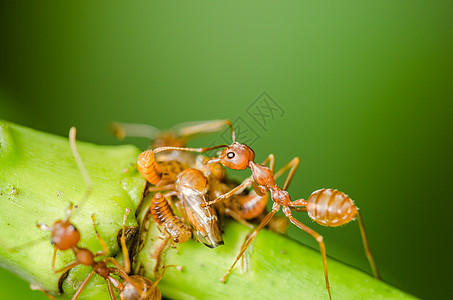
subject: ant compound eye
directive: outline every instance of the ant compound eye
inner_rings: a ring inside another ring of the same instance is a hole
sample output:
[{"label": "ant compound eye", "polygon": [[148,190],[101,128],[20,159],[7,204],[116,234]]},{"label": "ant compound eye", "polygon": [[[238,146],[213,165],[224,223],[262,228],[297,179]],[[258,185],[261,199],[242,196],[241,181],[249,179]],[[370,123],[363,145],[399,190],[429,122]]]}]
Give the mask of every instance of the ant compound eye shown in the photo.
[{"label": "ant compound eye", "polygon": [[228,154],[227,152],[227,156],[230,160],[231,159],[235,157],[235,153],[233,152],[229,152]]},{"label": "ant compound eye", "polygon": [[178,238],[174,238],[173,241],[175,243],[179,243],[179,239]]}]

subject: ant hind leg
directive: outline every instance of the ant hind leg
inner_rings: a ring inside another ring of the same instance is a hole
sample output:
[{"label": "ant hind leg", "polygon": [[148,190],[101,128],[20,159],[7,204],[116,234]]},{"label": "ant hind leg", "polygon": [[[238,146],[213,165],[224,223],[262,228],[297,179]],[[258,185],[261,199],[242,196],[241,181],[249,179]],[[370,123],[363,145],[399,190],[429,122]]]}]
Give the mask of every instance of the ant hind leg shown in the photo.
[{"label": "ant hind leg", "polygon": [[283,207],[283,211],[284,213],[293,224],[310,235],[319,243],[320,251],[322,256],[324,268],[324,273],[325,277],[326,287],[327,290],[329,295],[329,299],[332,299],[330,290],[330,286],[328,276],[327,267],[326,252],[325,245],[323,241],[323,237],[319,234],[310,228],[300,222],[291,215],[291,211],[289,207]]},{"label": "ant hind leg", "polygon": [[380,274],[379,274],[376,263],[372,254],[366,234],[362,217],[359,211],[357,211],[357,214],[359,226],[362,238],[363,245],[365,253],[371,267],[374,277],[380,280],[381,280]]}]

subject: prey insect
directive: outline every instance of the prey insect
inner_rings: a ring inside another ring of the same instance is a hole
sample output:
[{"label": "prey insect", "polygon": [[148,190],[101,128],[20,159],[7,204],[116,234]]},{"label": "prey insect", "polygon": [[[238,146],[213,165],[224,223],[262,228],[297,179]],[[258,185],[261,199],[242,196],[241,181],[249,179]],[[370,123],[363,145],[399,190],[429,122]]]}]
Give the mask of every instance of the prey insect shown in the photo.
[{"label": "prey insect", "polygon": [[[216,213],[212,208],[200,208],[200,203],[206,203],[207,183],[206,179],[200,171],[188,167],[195,164],[196,156],[186,152],[174,151],[170,156],[161,152],[157,149],[144,151],[138,158],[137,169],[152,185],[156,185],[148,190],[156,192],[172,190],[164,195],[158,193],[154,195],[153,202],[158,204],[152,214],[154,218],[164,229],[168,235],[177,239],[179,244],[189,237],[185,228],[178,217],[174,216],[171,208],[165,199],[173,195],[179,197],[183,213],[194,230],[195,235],[201,242],[209,247],[216,247],[223,244]],[[185,144],[187,140],[202,133],[217,131],[226,125],[227,121],[221,120],[192,124],[183,124],[176,126],[174,130],[164,133],[154,130],[154,145],[176,145]],[[128,128],[129,134],[136,135],[144,125],[136,125],[126,124],[121,127]]]},{"label": "prey insect", "polygon": [[[115,123],[116,133],[121,132],[120,136],[142,136],[151,138],[153,142],[151,146],[152,149],[168,146],[175,146],[177,147],[185,145],[187,141],[202,134],[218,131],[230,123],[228,120],[216,120],[207,122],[187,123],[179,124],[172,129],[162,132],[152,126],[137,124],[127,124]],[[176,151],[164,153],[160,151],[147,150],[140,154],[137,161],[137,168],[142,175],[152,184],[156,186],[160,186],[174,183],[177,174],[195,164],[195,156],[186,152]]]},{"label": "prey insect", "polygon": [[[218,157],[214,158],[206,163],[219,163],[228,168],[236,170],[243,170],[247,168],[251,169],[252,175],[238,186],[227,193],[204,205],[211,205],[228,198],[250,186],[251,186],[258,195],[264,195],[269,191],[273,202],[272,211],[266,215],[256,229],[249,234],[233,264],[221,280],[225,282],[230,273],[247,248],[259,232],[272,218],[281,208],[286,217],[295,225],[315,238],[319,245],[323,261],[326,286],[330,299],[331,297],[330,286],[328,277],[325,245],[322,236],[315,231],[300,222],[292,216],[291,209],[298,207],[308,207],[312,201],[307,201],[303,199],[292,201],[288,192],[286,191],[292,180],[299,164],[299,158],[295,158],[274,174],[274,157],[271,153],[262,164],[258,164],[254,161],[255,157],[254,151],[246,145],[236,142],[234,130],[232,126],[230,126],[233,142],[231,145],[221,145],[213,147],[204,148],[162,147],[168,150],[173,150],[203,152],[218,148],[225,148]],[[359,215],[359,223],[362,235],[366,253],[375,276],[379,278],[376,265],[372,256],[365,233],[362,220],[351,199],[344,194],[335,192],[334,195],[339,195],[330,198],[326,205],[322,206],[316,205],[316,209],[308,211],[318,211],[311,216],[320,223],[326,226],[331,226],[334,219],[337,225],[345,224]],[[289,171],[282,188],[276,184],[275,178]],[[331,209],[339,206],[343,206],[344,210],[335,211],[331,211]],[[316,194],[324,199],[328,190]],[[269,167],[264,166],[269,163]],[[347,203],[345,206],[341,203]],[[332,212],[330,215],[326,212]]]},{"label": "prey insect", "polygon": [[[162,188],[169,191],[162,196],[159,192],[154,196],[153,201],[158,197],[167,198],[173,196],[177,196],[179,200],[176,204],[182,214],[188,222],[194,229],[194,233],[198,240],[208,247],[213,248],[223,244],[223,239],[220,230],[217,215],[214,209],[210,207],[202,207],[202,204],[208,203],[207,195],[208,187],[207,179],[201,171],[193,168],[189,168],[179,173],[176,178],[174,184],[163,187]],[[148,190],[152,191],[156,189],[152,187]]]}]

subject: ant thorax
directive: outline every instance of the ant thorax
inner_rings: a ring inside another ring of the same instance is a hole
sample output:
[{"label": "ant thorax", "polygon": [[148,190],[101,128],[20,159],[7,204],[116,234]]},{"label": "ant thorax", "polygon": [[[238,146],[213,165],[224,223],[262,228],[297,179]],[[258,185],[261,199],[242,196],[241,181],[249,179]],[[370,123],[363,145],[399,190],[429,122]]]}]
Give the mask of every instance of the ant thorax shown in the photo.
[{"label": "ant thorax", "polygon": [[253,162],[250,162],[249,166],[252,171],[253,178],[254,180],[258,185],[267,187],[271,191],[276,185],[273,175],[273,173],[268,167],[261,165],[258,164],[252,161]]},{"label": "ant thorax", "polygon": [[272,200],[276,203],[280,204],[284,206],[289,206],[291,203],[291,201],[289,193],[287,191],[283,190],[278,187],[275,188],[270,190]]}]

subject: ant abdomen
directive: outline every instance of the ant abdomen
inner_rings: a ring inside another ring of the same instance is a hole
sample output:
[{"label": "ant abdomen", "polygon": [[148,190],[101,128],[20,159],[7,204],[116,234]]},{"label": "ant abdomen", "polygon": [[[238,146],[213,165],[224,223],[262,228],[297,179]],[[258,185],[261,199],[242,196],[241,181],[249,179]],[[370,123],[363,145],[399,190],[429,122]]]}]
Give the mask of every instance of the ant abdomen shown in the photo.
[{"label": "ant abdomen", "polygon": [[325,226],[334,227],[343,225],[349,222],[355,218],[357,213],[357,208],[351,198],[342,192],[334,189],[320,189],[311,194],[307,201],[307,211],[310,218],[319,224]]}]

